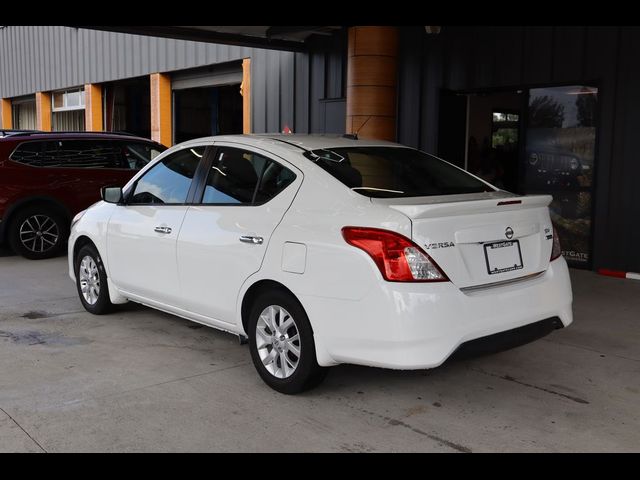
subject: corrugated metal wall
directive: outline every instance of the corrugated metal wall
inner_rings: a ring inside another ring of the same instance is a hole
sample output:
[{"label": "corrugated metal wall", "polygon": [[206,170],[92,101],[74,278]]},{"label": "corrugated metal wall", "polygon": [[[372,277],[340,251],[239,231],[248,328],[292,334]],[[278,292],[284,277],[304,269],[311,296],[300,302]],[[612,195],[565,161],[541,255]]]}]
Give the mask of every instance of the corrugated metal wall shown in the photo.
[{"label": "corrugated metal wall", "polygon": [[[320,102],[326,97],[343,97],[341,36],[336,37],[336,44],[315,54],[307,54],[159,38],[57,26],[10,26],[0,28],[0,98],[9,98],[41,91],[47,91],[141,76],[156,72],[168,72],[251,58],[252,88],[252,117],[253,131],[259,133],[280,131],[286,125],[298,132],[324,132],[327,122],[326,107]],[[329,111],[329,125],[335,128],[336,107]],[[315,88],[310,95],[311,74],[319,79],[313,83]],[[325,85],[325,71],[331,73]]]},{"label": "corrugated metal wall", "polygon": [[167,39],[57,26],[8,26],[0,29],[0,96],[11,97],[41,91],[53,90],[90,83],[96,83],[145,75],[156,72],[165,72],[235,60],[267,53],[258,49]]},{"label": "corrugated metal wall", "polygon": [[594,225],[594,268],[603,267],[640,272],[640,187],[640,162],[637,158],[638,145],[637,138],[640,127],[640,27],[533,27],[444,27],[440,35],[425,35],[423,29],[403,29],[401,44],[398,132],[399,141],[432,152],[437,152],[439,100],[441,89],[464,90],[517,86],[595,82],[599,89],[599,105],[600,111],[596,167]]}]

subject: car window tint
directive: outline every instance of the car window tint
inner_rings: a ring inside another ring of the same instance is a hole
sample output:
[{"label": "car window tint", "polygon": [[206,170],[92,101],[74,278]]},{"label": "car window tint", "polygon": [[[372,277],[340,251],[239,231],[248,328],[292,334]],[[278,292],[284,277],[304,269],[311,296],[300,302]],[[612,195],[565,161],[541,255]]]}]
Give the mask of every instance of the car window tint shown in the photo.
[{"label": "car window tint", "polygon": [[11,156],[12,160],[28,165],[51,168],[125,168],[124,160],[121,147],[118,142],[112,142],[96,140],[57,140],[59,141],[27,142],[20,145]]},{"label": "car window tint", "polygon": [[202,204],[244,204],[263,203],[271,199],[295,180],[296,175],[285,167],[256,153],[230,148],[224,148],[219,151],[210,169],[205,187]]},{"label": "car window tint", "polygon": [[409,148],[383,147],[343,147],[339,148],[317,150],[304,153],[305,156],[348,187],[365,196],[394,198],[471,193],[493,191],[493,188],[460,169],[431,155]]},{"label": "car window tint", "polygon": [[156,145],[142,143],[138,142],[139,143],[128,143],[124,144],[123,152],[125,159],[126,166],[131,169],[141,169],[158,155],[162,152]]},{"label": "car window tint", "polygon": [[274,197],[295,180],[296,176],[292,171],[275,162],[271,161],[270,160],[264,169],[255,198],[255,203],[263,203],[268,201]]},{"label": "car window tint", "polygon": [[209,171],[203,197],[202,204],[252,204],[253,196],[261,173],[268,160],[261,156],[254,153],[232,148],[224,148],[219,150]]},{"label": "car window tint", "polygon": [[127,203],[132,204],[182,204],[186,202],[190,186],[200,160],[204,154],[205,147],[197,147],[181,150],[169,156],[154,166],[139,179]]},{"label": "car window tint", "polygon": [[11,154],[10,159],[13,161],[27,165],[34,166],[43,166],[48,161],[51,154],[55,152],[55,145],[52,146],[46,145],[54,142],[26,142],[17,146],[13,153]]}]

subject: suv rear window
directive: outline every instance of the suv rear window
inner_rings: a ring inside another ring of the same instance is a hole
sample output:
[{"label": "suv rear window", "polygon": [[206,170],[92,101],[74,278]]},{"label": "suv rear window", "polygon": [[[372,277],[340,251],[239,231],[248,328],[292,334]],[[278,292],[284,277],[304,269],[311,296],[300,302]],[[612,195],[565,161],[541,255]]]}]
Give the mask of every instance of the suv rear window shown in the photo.
[{"label": "suv rear window", "polygon": [[351,189],[365,196],[377,198],[396,198],[458,194],[494,191],[491,187],[456,167],[431,155],[410,148],[390,147],[345,147],[343,148],[322,149],[306,152],[304,155]]},{"label": "suv rear window", "polygon": [[140,142],[132,142],[97,140],[49,140],[24,142],[15,149],[10,158],[12,161],[31,166],[53,168],[90,168],[101,169],[105,168],[128,169],[140,169],[161,152],[153,146]]}]

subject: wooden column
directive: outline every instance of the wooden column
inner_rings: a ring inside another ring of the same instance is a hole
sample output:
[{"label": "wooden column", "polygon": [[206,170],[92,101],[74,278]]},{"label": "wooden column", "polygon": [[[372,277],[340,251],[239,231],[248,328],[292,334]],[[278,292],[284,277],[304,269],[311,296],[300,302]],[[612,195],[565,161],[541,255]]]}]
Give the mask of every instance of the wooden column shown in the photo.
[{"label": "wooden column", "polygon": [[168,147],[172,146],[172,103],[171,80],[169,74],[158,73],[150,74],[151,106],[151,133],[152,139]]},{"label": "wooden column", "polygon": [[247,134],[251,133],[251,85],[250,66],[251,60],[248,58],[243,59],[242,67],[243,71],[243,77],[241,87],[241,92],[243,99],[243,134]]},{"label": "wooden column", "polygon": [[97,84],[85,84],[85,129],[88,131],[103,131],[102,85]]},{"label": "wooden column", "polygon": [[51,92],[36,92],[36,129],[43,131],[51,131]]},{"label": "wooden column", "polygon": [[10,99],[4,98],[0,100],[0,128],[7,129],[13,129],[12,120],[12,104]]},{"label": "wooden column", "polygon": [[359,137],[395,141],[396,137],[397,68],[398,32],[396,27],[380,26],[357,26],[349,28],[348,35],[347,109],[346,118],[346,133],[358,133]]}]

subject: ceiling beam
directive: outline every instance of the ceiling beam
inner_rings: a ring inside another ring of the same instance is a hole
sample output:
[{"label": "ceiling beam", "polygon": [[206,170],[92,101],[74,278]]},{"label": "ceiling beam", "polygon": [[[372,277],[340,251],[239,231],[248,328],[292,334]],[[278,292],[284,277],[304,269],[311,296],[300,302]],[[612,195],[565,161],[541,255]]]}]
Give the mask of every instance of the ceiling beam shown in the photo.
[{"label": "ceiling beam", "polygon": [[275,37],[284,37],[288,36],[307,32],[309,35],[314,33],[319,34],[329,34],[331,33],[328,27],[322,26],[271,26],[266,30],[266,35],[268,38]]},{"label": "ceiling beam", "polygon": [[278,50],[293,51],[307,51],[307,46],[304,41],[296,41],[273,38],[253,36],[233,33],[226,33],[186,27],[168,26],[101,26],[71,25],[72,27],[141,35],[205,42],[212,43]]}]

